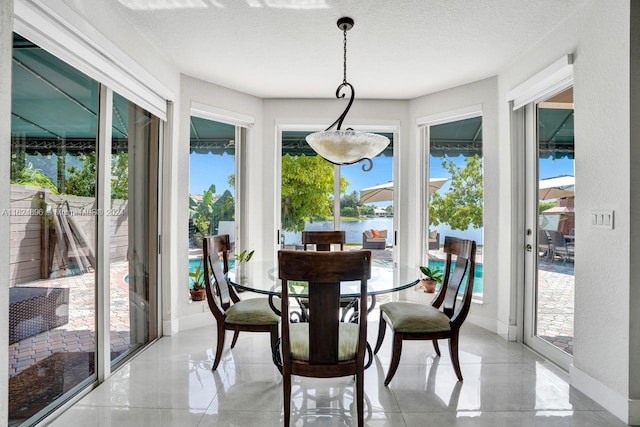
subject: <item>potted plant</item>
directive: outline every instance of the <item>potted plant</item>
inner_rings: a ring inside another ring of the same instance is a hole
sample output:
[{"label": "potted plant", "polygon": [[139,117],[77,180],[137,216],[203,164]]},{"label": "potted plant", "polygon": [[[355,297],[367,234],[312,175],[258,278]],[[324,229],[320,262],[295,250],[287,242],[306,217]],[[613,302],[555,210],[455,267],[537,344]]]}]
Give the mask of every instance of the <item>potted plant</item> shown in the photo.
[{"label": "potted plant", "polygon": [[202,301],[206,299],[206,295],[204,279],[203,263],[202,258],[195,271],[190,271],[189,275],[192,280],[192,287],[190,288],[190,292],[192,301]]},{"label": "potted plant", "polygon": [[431,293],[435,292],[437,284],[442,282],[443,274],[442,270],[436,267],[430,268],[427,266],[419,266],[420,270],[424,276],[422,279],[421,286],[424,292]]}]

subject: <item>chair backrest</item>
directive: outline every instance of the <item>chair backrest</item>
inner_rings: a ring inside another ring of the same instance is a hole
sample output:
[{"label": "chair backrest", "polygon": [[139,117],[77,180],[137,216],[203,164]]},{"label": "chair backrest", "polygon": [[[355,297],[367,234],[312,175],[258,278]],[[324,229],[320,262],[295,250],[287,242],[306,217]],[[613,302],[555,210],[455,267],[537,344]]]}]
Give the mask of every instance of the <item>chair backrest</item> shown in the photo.
[{"label": "chair backrest", "polygon": [[[204,280],[208,303],[211,310],[214,314],[216,309],[224,313],[232,303],[239,301],[239,298],[233,288],[229,284],[225,275],[224,266],[228,269],[229,235],[207,236],[203,240]],[[211,282],[212,277],[216,282]],[[213,296],[217,295],[217,300]]]},{"label": "chair backrest", "polygon": [[[340,298],[340,281],[360,281],[360,305],[362,313],[366,313],[367,283],[371,273],[371,251],[326,252],[279,250],[278,255],[278,270],[282,285],[282,313],[288,313],[288,290],[287,281],[308,281],[309,327],[309,364],[338,364],[338,357]],[[359,319],[359,337],[356,355],[356,360],[363,361],[366,347],[366,337],[367,315],[362,315]],[[287,363],[291,353],[289,337],[289,325],[288,316],[282,315],[282,335],[283,363]]]},{"label": "chair backrest", "polygon": [[546,230],[542,229],[538,229],[538,245],[544,247],[548,247],[549,243],[549,237]]},{"label": "chair backrest", "polygon": [[213,238],[213,248],[221,257],[222,262],[223,266],[223,272],[226,274],[229,270],[229,257],[232,249],[231,238],[229,234],[218,234],[220,235],[209,236]]},{"label": "chair backrest", "polygon": [[551,244],[553,245],[554,249],[566,249],[566,242],[564,236],[560,231],[554,230],[549,230],[548,233],[550,240]]},{"label": "chair backrest", "polygon": [[345,231],[336,230],[338,231],[302,231],[302,242],[304,246],[304,250],[307,250],[307,244],[315,244],[318,251],[331,251],[331,244],[340,244],[340,250],[344,250],[344,244],[346,240],[346,236]]},{"label": "chair backrest", "polygon": [[[446,255],[446,260],[442,285],[438,294],[432,304],[435,308],[442,306],[444,312],[451,320],[451,322],[458,326],[463,322],[467,315],[470,307],[472,298],[475,272],[475,263],[476,245],[475,241],[445,236],[444,251]],[[456,304],[458,295],[463,282],[465,286],[461,304],[456,311]],[[456,256],[453,272],[451,268],[453,256]]]}]

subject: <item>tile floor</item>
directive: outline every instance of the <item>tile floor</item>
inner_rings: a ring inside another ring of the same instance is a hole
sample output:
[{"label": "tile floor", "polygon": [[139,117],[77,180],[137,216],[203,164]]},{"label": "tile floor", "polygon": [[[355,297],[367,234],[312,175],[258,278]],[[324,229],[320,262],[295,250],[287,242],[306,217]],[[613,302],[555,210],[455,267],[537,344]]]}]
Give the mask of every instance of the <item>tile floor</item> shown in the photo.
[{"label": "tile floor", "polygon": [[[444,342],[441,346],[443,358],[436,358],[430,343],[406,341],[400,366],[389,387],[382,385],[390,358],[390,333],[365,377],[366,404],[365,409],[366,425],[403,427],[446,426],[618,426],[624,425],[596,403],[568,385],[567,374],[520,344],[507,342],[485,330],[467,323],[462,330],[460,359],[465,382],[457,383]],[[229,350],[230,333],[221,364],[216,372],[211,371],[215,333],[213,327],[203,327],[162,339],[141,353],[104,383],[52,422],[51,426],[221,426],[265,427],[282,425],[282,395],[280,375],[270,362],[267,334],[241,333],[235,349]],[[353,384],[351,378],[314,380],[295,377],[294,381],[292,421],[293,426],[352,426]],[[370,342],[375,340],[377,329],[377,313],[373,312],[369,326]]]}]

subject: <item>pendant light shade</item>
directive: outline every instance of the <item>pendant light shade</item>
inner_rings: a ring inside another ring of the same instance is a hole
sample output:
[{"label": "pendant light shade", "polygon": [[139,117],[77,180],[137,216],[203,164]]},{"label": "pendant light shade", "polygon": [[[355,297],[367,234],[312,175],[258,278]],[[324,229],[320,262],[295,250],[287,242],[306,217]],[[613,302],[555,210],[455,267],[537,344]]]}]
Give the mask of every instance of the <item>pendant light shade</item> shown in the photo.
[{"label": "pendant light shade", "polygon": [[390,143],[389,139],[381,135],[357,131],[351,129],[341,130],[341,126],[355,98],[355,91],[352,85],[348,83],[346,77],[347,31],[353,27],[354,22],[351,18],[343,17],[338,20],[337,25],[343,32],[344,46],[344,61],[343,66],[344,76],[343,81],[336,90],[336,98],[340,99],[345,97],[344,89],[350,89],[350,98],[347,107],[334,123],[329,126],[326,130],[308,135],[306,139],[310,147],[329,162],[339,165],[349,165],[365,160],[369,162],[368,168],[363,165],[363,170],[370,170],[373,164],[371,159],[381,153]]}]

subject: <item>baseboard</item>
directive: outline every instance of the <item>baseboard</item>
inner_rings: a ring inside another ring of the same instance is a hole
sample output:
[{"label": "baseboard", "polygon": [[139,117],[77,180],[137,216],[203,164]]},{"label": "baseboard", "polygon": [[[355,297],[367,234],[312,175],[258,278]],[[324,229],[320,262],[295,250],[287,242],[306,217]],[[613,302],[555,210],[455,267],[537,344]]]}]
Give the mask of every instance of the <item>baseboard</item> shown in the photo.
[{"label": "baseboard", "polygon": [[514,325],[509,325],[499,321],[497,321],[497,334],[504,339],[508,341],[513,341],[513,342],[517,341],[518,333],[518,327]]},{"label": "baseboard", "polygon": [[199,313],[181,317],[177,320],[179,320],[179,324],[176,333],[209,325],[213,325],[215,323],[215,319],[209,311],[205,312]]},{"label": "baseboard", "polygon": [[495,320],[494,320],[481,316],[470,314],[467,316],[466,321],[474,324],[475,325],[494,333],[497,333],[496,324]]},{"label": "baseboard", "polygon": [[630,400],[621,395],[574,366],[570,365],[569,373],[571,386],[583,393],[602,406],[608,411],[625,423],[633,425],[640,423],[640,401],[636,400]]},{"label": "baseboard", "polygon": [[163,336],[172,336],[178,333],[179,331],[179,319],[175,319],[173,320],[163,321],[162,326],[163,324]]}]

